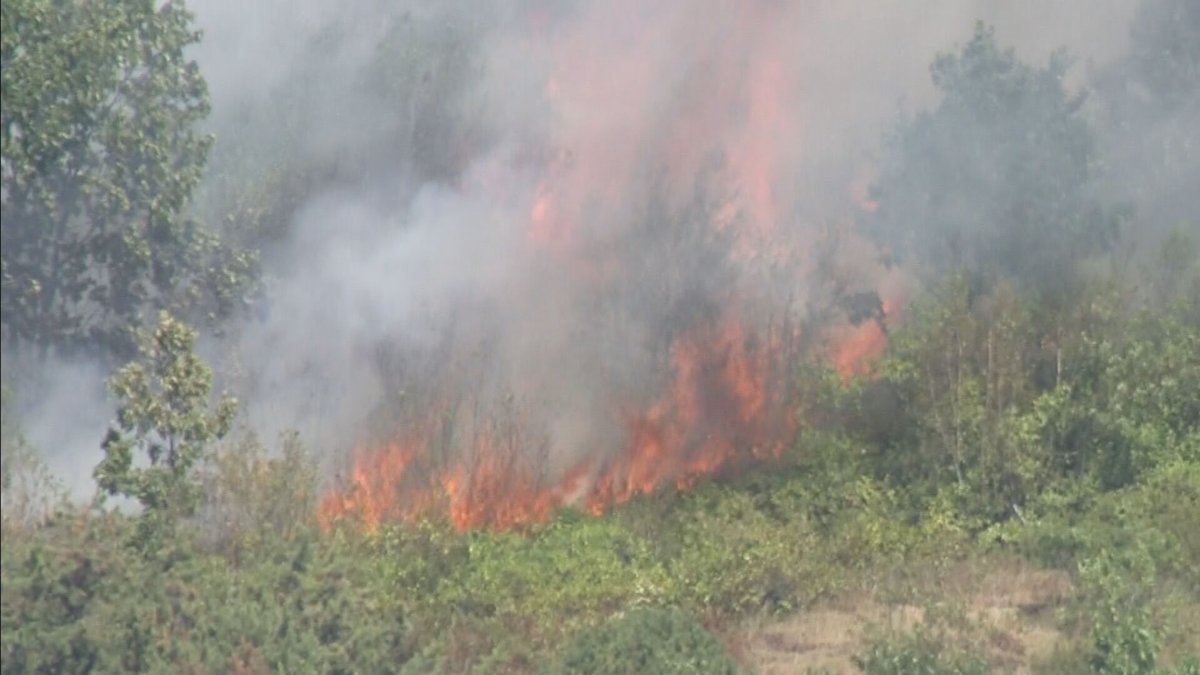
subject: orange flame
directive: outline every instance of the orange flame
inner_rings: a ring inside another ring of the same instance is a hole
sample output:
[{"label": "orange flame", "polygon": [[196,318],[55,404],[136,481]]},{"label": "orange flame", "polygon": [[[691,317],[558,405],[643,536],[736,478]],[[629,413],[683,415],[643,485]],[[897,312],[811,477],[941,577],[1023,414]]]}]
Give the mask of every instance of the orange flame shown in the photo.
[{"label": "orange flame", "polygon": [[882,304],[883,320],[871,320],[846,329],[836,344],[833,355],[833,363],[844,383],[855,377],[869,375],[874,372],[875,365],[886,349],[887,343],[887,336],[885,332],[885,322],[891,322],[898,318],[894,301],[884,300]]},{"label": "orange flame", "polygon": [[679,338],[671,349],[671,384],[663,398],[627,421],[628,445],[601,467],[580,461],[555,482],[544,481],[525,459],[529,448],[516,443],[502,443],[487,435],[479,435],[468,452],[454,453],[455,463],[438,470],[431,460],[429,439],[421,438],[358,452],[347,489],[327,494],[319,511],[326,527],[343,518],[353,519],[369,530],[388,520],[410,521],[442,512],[460,529],[483,527],[502,529],[547,520],[557,508],[575,503],[595,514],[668,485],[684,490],[703,477],[740,462],[778,458],[795,430],[795,420],[787,413],[786,364],[790,357],[778,335],[757,348],[747,337],[742,323],[730,318],[720,324]]},{"label": "orange flame", "polygon": [[[763,29],[773,24],[772,4],[731,5],[732,24],[710,60],[698,64],[705,77],[662,81],[658,73],[675,71],[673,50],[661,50],[662,37],[648,21],[599,21],[598,25],[619,26],[621,49],[613,49],[609,37],[548,31],[541,16],[536,33],[548,36],[555,66],[543,94],[555,114],[545,142],[556,152],[527,203],[525,242],[531,252],[559,263],[578,283],[599,289],[622,271],[618,261],[587,247],[596,221],[619,231],[598,233],[616,238],[649,177],[662,168],[668,199],[683,199],[715,150],[723,157],[736,197],[720,203],[705,225],[717,231],[733,230],[731,259],[748,268],[766,268],[757,261],[787,262],[795,253],[786,242],[780,159],[782,147],[793,147],[798,136],[786,102],[796,97],[775,40],[763,40]],[[713,474],[749,462],[778,460],[793,441],[799,424],[791,408],[790,368],[798,357],[798,334],[788,322],[771,326],[748,319],[735,282],[713,318],[695,322],[673,336],[656,366],[662,369],[655,395],[615,406],[624,410],[615,447],[573,448],[574,463],[557,469],[538,459],[539,442],[531,433],[460,432],[447,448],[439,425],[421,420],[396,442],[356,449],[352,472],[320,505],[321,522],[327,526],[346,518],[371,529],[386,521],[408,521],[443,514],[456,528],[506,528],[547,521],[558,508],[570,505],[598,514],[629,500],[666,488],[684,489]],[[870,321],[840,334],[831,358],[844,379],[869,371],[871,361],[882,352],[886,338],[881,324]],[[674,16],[657,4],[615,0],[595,5],[595,11],[642,17]],[[476,421],[451,420],[452,426],[466,428]]]},{"label": "orange flame", "polygon": [[881,326],[877,321],[870,321],[855,327],[845,339],[836,348],[833,360],[835,368],[845,382],[856,376],[865,375],[871,372],[873,360],[882,353],[886,345],[886,338]]}]

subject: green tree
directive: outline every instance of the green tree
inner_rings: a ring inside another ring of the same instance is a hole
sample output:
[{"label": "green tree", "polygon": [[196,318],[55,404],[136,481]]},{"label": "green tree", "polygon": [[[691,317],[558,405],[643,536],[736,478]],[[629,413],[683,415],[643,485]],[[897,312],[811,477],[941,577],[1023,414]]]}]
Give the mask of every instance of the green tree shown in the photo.
[{"label": "green tree", "polygon": [[1067,286],[1074,263],[1105,248],[1117,233],[1117,212],[1100,208],[1088,191],[1096,160],[1093,134],[1079,111],[1083,97],[1070,95],[1063,84],[1069,61],[1061,51],[1053,55],[1045,67],[1032,67],[1017,60],[1013,51],[998,47],[993,30],[980,24],[969,42],[956,53],[938,55],[931,67],[932,80],[942,96],[936,108],[900,122],[883,158],[874,195],[881,205],[870,226],[874,234],[897,258],[919,262],[935,275],[967,269],[978,282],[1008,278],[1042,291],[1057,291]]},{"label": "green tree", "polygon": [[193,130],[209,110],[207,87],[196,63],[186,60],[184,50],[200,38],[183,3],[157,3],[147,0],[108,2],[17,0],[3,3],[1,56],[3,111],[0,115],[2,170],[2,332],[9,345],[34,344],[43,352],[93,346],[120,354],[133,352],[133,326],[149,306],[197,307],[203,302],[216,311],[227,311],[241,294],[255,261],[248,253],[229,250],[184,212],[192,192],[200,179],[212,139]]},{"label": "green tree", "polygon": [[[500,19],[492,6],[437,5],[413,12],[409,6],[384,7],[369,0],[350,0],[306,39],[280,80],[263,84],[252,96],[228,96],[207,122],[222,140],[213,146],[208,175],[195,199],[209,223],[222,222],[222,233],[248,245],[267,249],[288,234],[297,214],[313,193],[361,181],[382,171],[394,171],[418,181],[452,181],[464,170],[474,148],[488,147],[496,140],[484,133],[483,105],[468,95],[478,91],[471,86],[481,71],[482,32]],[[330,105],[331,101],[356,101],[354,106]]]},{"label": "green tree", "polygon": [[0,639],[2,672],[51,674],[100,673],[395,673],[409,658],[409,624],[399,609],[400,600],[377,572],[378,562],[340,536],[323,537],[309,532],[288,541],[275,541],[240,561],[230,560],[183,540],[168,567],[123,545],[131,524],[126,514],[80,512],[11,538],[6,534],[0,553],[0,618],[4,626]]},{"label": "green tree", "polygon": [[1063,374],[1069,393],[1050,409],[1049,418],[1056,457],[1064,470],[1092,475],[1103,488],[1117,488],[1136,482],[1140,476],[1157,467],[1183,462],[1192,463],[1200,460],[1200,390],[1193,385],[1200,376],[1200,329],[1169,318],[1158,319],[1145,313],[1124,322],[1108,336],[1085,336]]},{"label": "green tree", "polygon": [[866,388],[862,416],[865,420],[885,414],[897,419],[886,424],[873,422],[889,433],[873,439],[872,465],[877,476],[896,481],[910,497],[949,486],[962,511],[986,523],[1012,516],[1051,479],[1047,470],[1049,453],[1040,438],[1041,420],[1031,404],[1039,392],[1034,377],[1038,365],[1047,360],[1033,325],[1029,304],[1009,283],[999,283],[985,294],[972,296],[969,280],[961,274],[933,286],[909,307],[905,325],[890,334],[890,353],[883,365],[880,380]]},{"label": "green tree", "polygon": [[[117,414],[117,426],[110,430],[103,444],[105,456],[95,471],[100,488],[111,495],[123,495],[137,500],[145,509],[138,537],[155,539],[169,531],[179,517],[193,514],[202,494],[202,483],[196,471],[206,445],[226,435],[236,413],[236,400],[224,395],[213,407],[210,403],[212,372],[194,352],[196,332],[163,311],[157,327],[142,348],[140,359],[121,368],[109,384],[120,402]],[[134,466],[134,450],[145,455],[148,465]]]}]

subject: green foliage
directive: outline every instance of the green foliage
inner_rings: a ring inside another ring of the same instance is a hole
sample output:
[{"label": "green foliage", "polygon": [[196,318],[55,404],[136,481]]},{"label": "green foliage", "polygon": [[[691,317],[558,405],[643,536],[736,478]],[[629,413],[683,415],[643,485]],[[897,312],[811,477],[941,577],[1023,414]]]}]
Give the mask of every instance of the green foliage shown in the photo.
[{"label": "green foliage", "polygon": [[[279,81],[249,97],[234,98],[215,111],[209,125],[218,135],[205,181],[197,195],[198,206],[211,222],[220,222],[224,233],[243,244],[268,248],[288,235],[298,212],[314,192],[362,179],[384,167],[426,180],[453,181],[469,157],[463,149],[483,146],[479,105],[467,96],[481,67],[479,46],[483,29],[496,19],[494,7],[431,6],[417,12],[403,6],[371,6],[371,38],[364,39],[361,12],[339,12],[307,39]],[[353,109],[331,109],[330,101],[357,101]],[[353,65],[338,56],[355,54]]]},{"label": "green foliage", "polygon": [[[163,312],[153,333],[147,336],[141,350],[141,359],[122,367],[111,380],[111,388],[119,400],[117,427],[110,430],[103,445],[105,455],[95,472],[99,487],[111,495],[120,495],[136,499],[144,509],[142,534],[151,539],[141,543],[151,545],[182,516],[191,516],[199,502],[201,485],[195,470],[207,444],[222,437],[228,432],[236,411],[236,401],[226,395],[210,410],[211,371],[194,352],[196,335],[194,330]],[[135,450],[149,462],[146,466],[134,466]]]},{"label": "green foliage", "polygon": [[1174,669],[1159,669],[1163,675],[1200,675],[1200,658],[1194,657],[1190,657]]},{"label": "green foliage", "polygon": [[643,594],[653,597],[656,589],[664,583],[663,575],[649,558],[646,542],[636,540],[617,524],[609,522],[585,522],[568,518],[557,521],[530,538],[511,533],[470,537],[471,574],[464,580],[467,597],[490,600],[485,610],[499,617],[531,615],[542,624],[572,623],[579,617],[602,615]]},{"label": "green foliage", "polygon": [[211,140],[194,132],[194,125],[209,112],[207,87],[195,63],[185,59],[184,50],[199,39],[183,3],[156,4],[147,0],[100,2],[16,0],[4,3],[2,26],[3,105],[0,156],[3,165],[2,314],[5,342],[30,345],[39,350],[96,347],[121,355],[132,350],[131,328],[149,306],[171,304],[186,310],[200,305],[214,312],[227,312],[247,284],[255,261],[249,254],[230,250],[183,214],[191,194],[200,179]]},{"label": "green foliage", "polygon": [[1152,583],[1154,574],[1153,561],[1143,549],[1124,554],[1121,559],[1111,553],[1106,552],[1081,564],[1081,578],[1091,598],[1093,623],[1091,633],[1092,649],[1088,663],[1095,673],[1130,675],[1154,674],[1161,639],[1154,627],[1146,603],[1147,586]]},{"label": "green foliage", "polygon": [[1195,523],[1200,522],[1200,465],[1193,463],[1168,466],[1141,477],[1137,484],[1105,494],[1083,491],[1076,495],[1048,494],[1030,508],[1030,523],[1010,525],[1011,539],[1025,556],[1044,564],[1079,570],[1080,588],[1074,613],[1088,636],[1079,649],[1062,655],[1063,663],[1047,672],[1057,672],[1073,663],[1072,672],[1156,672],[1156,657],[1170,649],[1176,655],[1197,649],[1190,610],[1200,599],[1200,549],[1195,534]]},{"label": "green foliage", "polygon": [[991,669],[986,659],[977,654],[962,651],[947,642],[943,635],[920,626],[914,633],[885,635],[875,639],[864,653],[855,657],[855,662],[865,675],[987,675]]},{"label": "green foliage", "polygon": [[[957,275],[933,287],[926,296],[914,302],[907,324],[894,334],[878,388],[887,392],[890,402],[889,413],[897,418],[888,437],[875,439],[871,466],[878,475],[902,486],[911,497],[933,499],[935,494],[957,501],[956,508],[978,527],[1010,516],[1052,479],[1050,449],[1041,440],[1043,406],[1034,400],[1036,366],[1044,356],[1038,346],[1033,318],[1022,298],[1009,286],[1001,283],[983,295],[974,295],[966,278]],[[863,415],[879,415],[878,410],[866,409]]]},{"label": "green foliage", "polygon": [[[413,625],[414,640],[430,646],[422,661],[457,672],[497,664],[503,670],[559,644],[567,635],[629,606],[668,604],[708,616],[735,619],[765,612],[789,612],[867,583],[862,579],[888,575],[897,566],[916,565],[965,542],[965,535],[950,513],[934,511],[910,524],[895,519],[900,505],[895,492],[864,476],[837,481],[817,471],[817,465],[752,476],[731,485],[708,484],[679,495],[665,494],[637,501],[602,519],[566,511],[550,523],[521,532],[455,532],[449,525],[429,522],[387,527],[370,537],[384,577]],[[812,438],[813,448],[823,446],[831,461],[846,442],[845,437]]]},{"label": "green foliage", "polygon": [[[881,171],[877,236],[929,266],[933,280],[889,329],[889,351],[876,377],[845,382],[829,368],[797,363],[794,406],[804,423],[795,445],[779,463],[702,483],[683,494],[667,488],[597,518],[568,510],[546,523],[506,532],[459,532],[444,521],[392,524],[370,533],[315,528],[318,467],[293,435],[271,454],[253,437],[218,447],[235,414],[232,399],[211,402],[212,374],[195,354],[196,332],[164,312],[140,356],[111,380],[120,408],[96,476],[103,491],[137,500],[143,514],[53,512],[21,496],[43,475],[5,407],[2,468],[4,511],[0,652],[6,672],[531,672],[544,662],[550,672],[735,672],[729,653],[694,617],[728,626],[863,593],[894,598],[979,551],[1012,554],[1074,572],[1078,587],[1064,621],[1069,645],[1042,664],[1053,672],[1151,673],[1164,662],[1193,673],[1196,638],[1185,634],[1200,604],[1200,340],[1195,246],[1183,232],[1169,240],[1140,297],[1110,279],[1086,280],[1073,267],[1109,242],[1116,217],[1092,201],[1092,135],[1062,83],[1067,61],[1056,55],[1044,69],[1021,64],[982,27],[960,51],[938,58],[932,73],[943,98],[935,109],[902,123]],[[4,4],[4,336],[55,349],[95,342],[120,352],[128,328],[148,307],[234,304],[253,260],[224,247],[183,216],[208,147],[191,129],[207,110],[203,81],[181,52],[197,38],[179,4],[16,1]],[[280,88],[288,114],[263,113],[276,136],[229,148],[216,209],[247,242],[278,238],[311,188],[410,150],[420,175],[453,176],[462,157],[444,149],[471,132],[443,112],[470,108],[462,89],[477,64],[470,44],[480,24],[446,25],[432,12],[387,24],[363,81],[330,83],[321,70],[304,70]],[[327,90],[307,86],[372,89],[397,114],[360,166],[298,155],[308,110]],[[983,650],[948,623],[927,623],[913,631],[877,633],[857,662],[866,673],[985,673]],[[869,294],[841,297],[847,315],[879,319],[883,309]],[[332,46],[354,38],[341,23],[322,32],[313,44]],[[1171,59],[1164,79],[1176,82],[1187,59]],[[632,287],[662,271],[648,266],[630,276]],[[647,224],[702,221],[656,213]],[[680,233],[652,226],[654,241]],[[1129,295],[1143,302],[1143,315],[1130,312]]]},{"label": "green foliage", "polygon": [[310,532],[316,525],[317,466],[300,442],[297,433],[288,433],[281,436],[279,450],[271,456],[254,435],[248,434],[237,442],[219,447],[211,455],[202,471],[204,502],[198,518],[210,542],[227,557],[235,561],[274,542],[286,542]]},{"label": "green foliage", "polygon": [[118,573],[127,568],[120,564],[122,555],[119,539],[123,529],[111,517],[97,521],[59,524],[54,528],[45,527],[21,537],[7,537],[0,553],[3,557],[0,569],[3,579],[0,589],[0,618],[5,628],[0,634],[0,653],[6,671],[40,673],[76,673],[93,672],[100,658],[97,647],[89,632],[106,625],[84,621],[96,603],[115,600],[114,588],[106,582],[110,573]]},{"label": "green foliage", "polygon": [[1189,464],[1167,467],[1143,477],[1140,484],[1099,496],[1083,487],[1070,493],[1058,492],[1047,493],[1030,506],[1027,523],[1008,523],[1009,538],[1025,556],[1048,566],[1073,568],[1106,551],[1143,550],[1153,559],[1158,575],[1176,576],[1187,585],[1200,584],[1200,544],[1192,534],[1200,516],[1200,465]]},{"label": "green foliage", "polygon": [[1152,294],[1150,306],[1159,312],[1173,312],[1184,321],[1194,325],[1200,323],[1200,243],[1183,229],[1175,228],[1163,243],[1154,267],[1147,275],[1151,281]]},{"label": "green foliage", "polygon": [[555,673],[622,674],[630,673],[697,674],[737,673],[737,669],[719,640],[689,615],[678,609],[644,607],[630,610],[593,629],[584,629],[568,646],[560,664],[549,672]]},{"label": "green foliage", "polygon": [[169,567],[143,557],[123,545],[130,523],[118,514],[97,517],[80,514],[26,537],[6,542],[3,548],[2,654],[5,672],[56,673],[119,672],[284,672],[391,673],[410,656],[407,638],[408,625],[398,607],[379,586],[372,561],[338,538],[320,539],[311,531],[285,544],[257,549],[239,568],[186,544],[177,550]]},{"label": "green foliage", "polygon": [[[1105,178],[1102,190],[1132,200],[1136,209],[1137,229],[1129,232],[1129,246],[1140,249],[1148,242],[1158,243],[1171,239],[1171,231],[1187,231],[1193,239],[1200,234],[1199,209],[1194,185],[1200,183],[1200,147],[1194,142],[1200,99],[1200,7],[1192,0],[1140,0],[1130,27],[1128,52],[1092,74],[1086,87],[1093,93],[1091,109],[1099,127]],[[1195,274],[1178,280],[1194,322],[1200,319],[1200,279]],[[1142,278],[1154,282],[1163,269],[1153,269]],[[1149,264],[1157,266],[1153,250],[1142,250]]]},{"label": "green foliage", "polygon": [[1121,323],[1118,330],[1104,335],[1085,335],[1063,374],[1070,387],[1070,396],[1055,410],[1058,452],[1065,469],[1089,473],[1104,487],[1112,488],[1130,484],[1141,474],[1168,463],[1200,461],[1200,388],[1193,386],[1200,376],[1200,327],[1181,324],[1172,319],[1146,315]]},{"label": "green foliage", "polygon": [[1107,491],[1131,484],[1160,467],[1196,463],[1200,457],[1200,398],[1191,382],[1200,381],[1200,330],[1168,313],[1128,315],[1108,306],[1113,295],[1102,285],[1081,296],[1087,306],[1071,322],[1083,328],[1077,335],[1062,335],[1060,318],[1044,322],[1029,307],[1038,303],[1001,283],[984,294],[973,294],[966,278],[951,277],[914,302],[905,325],[892,334],[891,349],[877,382],[868,384],[849,420],[868,447],[866,470],[893,485],[901,485],[916,512],[947,498],[969,528],[977,531],[1016,516],[1049,494],[1067,494],[1096,487]]},{"label": "green foliage", "polygon": [[427,523],[416,526],[388,528],[376,541],[384,564],[384,573],[411,615],[432,631],[441,631],[459,615],[497,621],[510,626],[522,626],[534,638],[554,638],[578,624],[604,616],[632,601],[659,599],[667,582],[663,569],[650,557],[647,542],[634,537],[617,522],[566,515],[532,533],[453,533],[447,526]]},{"label": "green foliage", "polygon": [[[396,146],[405,148],[410,159],[423,175],[441,179],[451,178],[460,169],[463,158],[456,150],[466,143],[480,141],[479,120],[470,120],[470,115],[479,104],[467,95],[473,76],[483,68],[481,56],[475,47],[490,21],[496,20],[494,7],[471,7],[469,20],[457,14],[461,9],[448,7],[425,16],[406,13],[393,22],[380,42],[360,84],[368,95],[378,99],[381,109],[406,111],[387,132]],[[356,40],[358,36],[348,35],[343,39]]]},{"label": "green foliage", "polygon": [[652,528],[669,533],[658,535],[655,548],[656,557],[664,562],[668,575],[667,589],[672,602],[699,610],[714,609],[740,615],[764,610],[783,611],[795,608],[802,597],[810,597],[818,591],[804,583],[811,574],[810,566],[800,561],[802,552],[813,543],[812,533],[780,522],[766,513],[748,492],[725,489],[714,486],[683,498],[671,513],[658,516]]}]

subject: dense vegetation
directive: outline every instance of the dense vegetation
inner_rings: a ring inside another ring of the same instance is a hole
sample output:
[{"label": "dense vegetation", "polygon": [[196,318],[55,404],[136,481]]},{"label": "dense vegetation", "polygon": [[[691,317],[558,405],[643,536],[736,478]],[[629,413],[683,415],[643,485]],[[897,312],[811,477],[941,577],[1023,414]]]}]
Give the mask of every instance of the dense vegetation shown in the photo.
[{"label": "dense vegetation", "polygon": [[[816,355],[793,364],[802,429],[779,462],[635,500],[599,518],[567,508],[543,524],[507,531],[458,531],[439,518],[364,532],[351,521],[323,530],[315,520],[321,484],[316,462],[293,434],[272,446],[232,428],[237,402],[212,399],[213,373],[195,354],[196,332],[179,318],[218,321],[254,287],[255,258],[201,225],[187,210],[210,144],[194,127],[207,109],[204,80],[181,50],[197,37],[180,5],[12,0],[3,8],[3,330],[6,350],[97,350],[129,360],[112,377],[117,424],[104,440],[94,503],[64,503],[4,403],[1,652],[4,673],[167,672],[496,673],[729,673],[754,669],[753,635],[763,625],[865,598],[890,608],[918,608],[916,619],[868,624],[852,662],[865,673],[987,673],[1024,668],[1043,673],[1200,673],[1200,220],[1152,224],[1170,234],[1136,257],[1124,254],[1139,204],[1106,199],[1096,157],[1118,145],[1062,84],[1067,62],[1057,55],[1045,68],[1021,63],[986,27],[932,65],[940,99],[931,110],[899,120],[886,146],[875,193],[880,207],[865,227],[896,264],[912,266],[921,280],[872,373],[845,382]],[[1200,106],[1200,25],[1188,1],[1146,3],[1131,51],[1096,87],[1113,119],[1131,106]],[[1055,600],[1020,605],[1018,621],[1057,636],[1044,651],[1018,649],[944,579],[1016,567],[1054,572],[1065,581]],[[305,181],[339,170],[316,164],[283,176],[256,173],[245,193],[221,203],[237,240],[268,244]],[[467,58],[432,39],[428,58],[451,78]],[[420,79],[402,70],[377,73],[397,91]],[[1136,103],[1110,81],[1148,81]],[[1172,163],[1196,148],[1167,140]],[[448,144],[451,132],[436,128],[420,138]],[[441,155],[422,170],[450,172]]]}]

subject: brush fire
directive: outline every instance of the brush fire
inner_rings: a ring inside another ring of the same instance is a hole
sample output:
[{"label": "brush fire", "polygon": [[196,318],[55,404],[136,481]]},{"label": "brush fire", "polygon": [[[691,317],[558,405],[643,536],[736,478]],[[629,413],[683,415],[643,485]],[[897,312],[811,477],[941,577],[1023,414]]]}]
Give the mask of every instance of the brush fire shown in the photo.
[{"label": "brush fire", "polygon": [[[689,22],[689,13],[630,1],[595,4],[586,20],[560,22],[538,15],[510,50],[548,64],[533,151],[512,152],[495,161],[470,186],[486,204],[520,204],[512,236],[522,271],[499,291],[497,302],[473,308],[465,322],[487,325],[480,331],[446,330],[438,346],[445,365],[404,376],[405,401],[381,404],[386,429],[358,443],[342,476],[319,505],[322,523],[353,522],[366,528],[429,517],[447,517],[458,529],[505,529],[546,520],[567,505],[598,514],[629,500],[662,489],[686,489],[700,480],[751,463],[776,461],[794,444],[801,421],[793,408],[793,366],[818,352],[845,378],[867,373],[884,346],[887,304],[870,320],[809,321],[814,309],[835,304],[824,275],[831,249],[795,218],[796,153],[801,152],[801,120],[792,105],[804,95],[802,80],[789,70],[784,33],[772,30],[774,5],[753,2],[729,11],[718,36]],[[520,181],[532,163],[533,179]],[[680,52],[694,56],[681,66]]]}]

